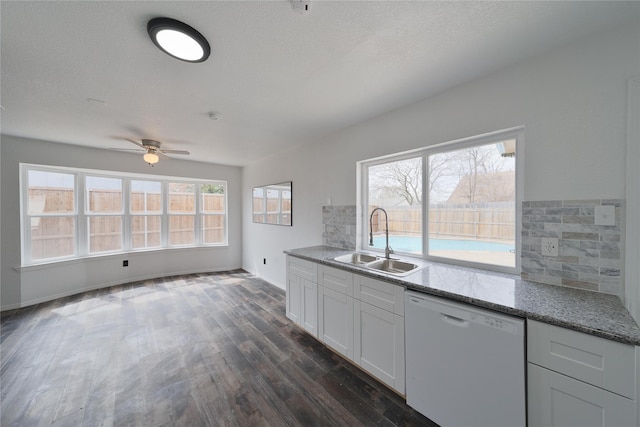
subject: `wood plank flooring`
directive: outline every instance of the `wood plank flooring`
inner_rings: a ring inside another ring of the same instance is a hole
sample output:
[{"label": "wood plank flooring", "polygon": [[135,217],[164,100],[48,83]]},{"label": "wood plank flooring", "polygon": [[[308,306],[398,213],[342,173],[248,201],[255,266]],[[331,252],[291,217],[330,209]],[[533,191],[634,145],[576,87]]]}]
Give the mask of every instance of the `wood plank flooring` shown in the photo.
[{"label": "wood plank flooring", "polygon": [[90,292],[22,309],[2,313],[0,328],[0,425],[7,426],[324,426],[436,426],[432,422],[407,406],[402,398],[328,349],[290,322],[285,316],[285,295],[283,291],[241,270],[233,272],[179,276],[133,283]]}]

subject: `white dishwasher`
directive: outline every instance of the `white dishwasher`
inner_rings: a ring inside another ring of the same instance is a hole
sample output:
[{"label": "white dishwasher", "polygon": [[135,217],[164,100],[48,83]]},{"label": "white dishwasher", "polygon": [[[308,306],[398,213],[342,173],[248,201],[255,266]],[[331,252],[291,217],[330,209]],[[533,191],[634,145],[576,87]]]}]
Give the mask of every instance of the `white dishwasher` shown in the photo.
[{"label": "white dishwasher", "polygon": [[525,367],[525,328],[523,319],[508,316],[416,292],[406,291],[405,296],[406,389],[407,404],[443,427],[514,427],[526,425]]}]

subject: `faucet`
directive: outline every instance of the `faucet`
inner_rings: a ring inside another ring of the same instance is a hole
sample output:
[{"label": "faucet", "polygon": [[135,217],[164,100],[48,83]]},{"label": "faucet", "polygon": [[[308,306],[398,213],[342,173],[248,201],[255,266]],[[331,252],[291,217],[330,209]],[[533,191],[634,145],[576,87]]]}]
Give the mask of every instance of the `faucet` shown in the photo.
[{"label": "faucet", "polygon": [[386,211],[381,207],[377,207],[371,212],[370,219],[370,233],[369,246],[374,246],[373,239],[373,232],[372,221],[373,215],[377,210],[381,210],[385,215],[385,236],[386,240],[385,253],[385,258],[391,259],[390,255],[393,251],[389,244],[389,234],[388,219],[388,215]]}]

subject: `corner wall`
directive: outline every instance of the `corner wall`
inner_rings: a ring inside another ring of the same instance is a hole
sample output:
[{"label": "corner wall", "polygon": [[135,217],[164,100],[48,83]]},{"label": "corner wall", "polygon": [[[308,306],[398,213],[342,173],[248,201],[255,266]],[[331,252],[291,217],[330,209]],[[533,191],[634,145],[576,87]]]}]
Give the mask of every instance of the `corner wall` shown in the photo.
[{"label": "corner wall", "polygon": [[[283,249],[322,244],[322,205],[356,205],[356,162],[362,160],[523,125],[526,139],[524,200],[625,199],[625,157],[627,93],[627,80],[640,71],[640,26],[636,24],[590,36],[503,70],[454,88],[415,104],[307,143],[243,169],[243,224],[243,268],[283,288],[285,284]],[[250,195],[252,186],[293,180],[293,227],[286,228],[253,224],[251,220]],[[265,266],[262,262],[263,257],[273,261]]]},{"label": "corner wall", "polygon": [[[241,171],[239,167],[225,166],[173,159],[169,161],[163,161],[151,168],[135,155],[71,145],[1,135],[1,181],[2,201],[0,218],[1,250],[0,299],[2,310],[11,309],[89,290],[133,281],[176,274],[230,270],[241,268]],[[177,248],[101,256],[50,264],[21,268],[19,163],[25,163],[181,177],[226,180],[228,184],[228,247]],[[129,259],[129,267],[122,268],[122,259]]]}]

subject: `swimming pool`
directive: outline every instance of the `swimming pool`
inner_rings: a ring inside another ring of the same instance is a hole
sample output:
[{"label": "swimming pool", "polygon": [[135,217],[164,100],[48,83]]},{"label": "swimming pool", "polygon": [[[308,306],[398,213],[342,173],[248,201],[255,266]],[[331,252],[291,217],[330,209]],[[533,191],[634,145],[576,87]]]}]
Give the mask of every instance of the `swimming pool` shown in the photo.
[{"label": "swimming pool", "polygon": [[[429,240],[429,247],[430,251],[446,250],[461,251],[509,252],[513,252],[516,247],[512,244],[508,244],[471,240],[432,239]],[[404,236],[389,236],[389,243],[392,249],[399,252],[418,253],[422,252],[422,241],[421,237]],[[374,238],[374,247],[379,248],[384,248],[385,244],[385,236],[378,236]]]}]

